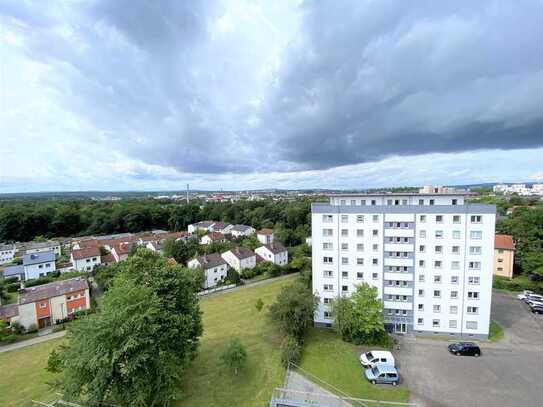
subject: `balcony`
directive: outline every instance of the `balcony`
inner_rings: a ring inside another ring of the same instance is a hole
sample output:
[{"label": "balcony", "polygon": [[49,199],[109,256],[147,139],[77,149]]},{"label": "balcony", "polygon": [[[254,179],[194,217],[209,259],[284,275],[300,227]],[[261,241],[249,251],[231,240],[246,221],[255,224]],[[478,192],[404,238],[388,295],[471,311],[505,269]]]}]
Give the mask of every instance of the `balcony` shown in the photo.
[{"label": "balcony", "polygon": [[385,267],[388,266],[411,267],[413,267],[413,259],[405,258],[386,258],[385,257],[384,262]]},{"label": "balcony", "polygon": [[413,252],[414,250],[414,245],[411,243],[385,243],[384,248],[385,251],[400,252],[406,252],[404,251]]},{"label": "balcony", "polygon": [[412,296],[413,292],[413,288],[411,287],[394,286],[394,285],[390,286],[386,285],[384,287],[384,294],[397,295],[405,295]]},{"label": "balcony", "polygon": [[412,281],[414,280],[413,273],[405,272],[388,272],[388,271],[384,273],[384,279],[387,280]]},{"label": "balcony", "polygon": [[385,300],[383,303],[384,304],[384,308],[395,309],[408,310],[412,310],[413,306],[413,303],[409,301],[406,302],[396,301]]},{"label": "balcony", "polygon": [[384,233],[385,237],[407,237],[414,238],[415,234],[415,230],[407,228],[408,229],[402,228],[398,229],[396,228],[386,228],[385,226]]}]

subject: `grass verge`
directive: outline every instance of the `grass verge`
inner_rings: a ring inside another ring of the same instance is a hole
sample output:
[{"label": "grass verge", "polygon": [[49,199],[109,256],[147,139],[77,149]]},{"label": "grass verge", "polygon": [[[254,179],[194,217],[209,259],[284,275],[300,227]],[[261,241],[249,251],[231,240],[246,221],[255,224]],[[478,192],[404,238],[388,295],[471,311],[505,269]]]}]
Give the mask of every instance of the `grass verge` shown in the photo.
[{"label": "grass verge", "polygon": [[[345,342],[331,330],[319,329],[311,329],[304,344],[302,359],[300,363],[301,368],[352,397],[385,401],[407,402],[409,395],[407,388],[403,385],[396,387],[388,385],[373,385],[368,382],[363,375],[363,369],[358,360],[358,354],[356,345]],[[330,391],[334,392],[330,387]]]},{"label": "grass verge", "polygon": [[497,342],[503,339],[504,337],[504,333],[503,329],[496,321],[492,320],[491,319],[489,330],[489,335],[488,340],[492,342]]}]

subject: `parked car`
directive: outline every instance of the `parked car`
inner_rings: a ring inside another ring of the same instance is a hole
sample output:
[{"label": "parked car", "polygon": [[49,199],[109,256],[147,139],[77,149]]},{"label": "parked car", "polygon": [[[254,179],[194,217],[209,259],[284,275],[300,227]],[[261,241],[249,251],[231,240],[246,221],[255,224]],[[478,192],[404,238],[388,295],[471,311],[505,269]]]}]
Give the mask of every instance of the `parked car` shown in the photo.
[{"label": "parked car", "polygon": [[532,306],[531,309],[532,313],[534,313],[543,314],[543,305],[534,305],[536,306]]},{"label": "parked car", "polygon": [[365,369],[365,378],[373,384],[391,384],[395,386],[399,383],[400,379],[399,373],[397,372],[396,368],[390,365],[384,364],[379,364],[371,368]]},{"label": "parked car", "polygon": [[394,367],[395,365],[395,360],[391,352],[387,351],[372,350],[372,351],[360,354],[360,363],[365,367],[369,367],[369,368],[373,367],[377,364],[385,364],[390,365]]},{"label": "parked car", "polygon": [[543,301],[543,297],[542,295],[534,294],[528,294],[524,300],[527,304],[530,301]]},{"label": "parked car", "polygon": [[524,290],[522,293],[517,295],[517,298],[520,300],[524,300],[528,295],[533,294],[534,294],[534,292],[529,290]]},{"label": "parked car", "polygon": [[539,305],[539,306],[543,306],[543,300],[530,299],[525,302],[531,307]]},{"label": "parked car", "polygon": [[468,356],[473,356],[478,357],[481,355],[481,351],[478,345],[474,343],[470,342],[462,342],[458,343],[455,343],[448,346],[449,352],[459,356],[463,355]]}]

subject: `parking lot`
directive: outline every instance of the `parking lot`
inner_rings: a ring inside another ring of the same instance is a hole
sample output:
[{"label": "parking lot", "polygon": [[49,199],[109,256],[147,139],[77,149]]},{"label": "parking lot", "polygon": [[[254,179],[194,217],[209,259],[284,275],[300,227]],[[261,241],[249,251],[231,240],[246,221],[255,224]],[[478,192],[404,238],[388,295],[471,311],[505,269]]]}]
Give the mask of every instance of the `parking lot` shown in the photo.
[{"label": "parking lot", "polygon": [[528,407],[543,406],[543,315],[532,314],[526,305],[511,295],[495,292],[493,296],[492,317],[504,328],[505,338],[497,343],[481,343],[482,354],[481,358],[453,356],[447,352],[448,341],[442,340],[407,337],[403,338],[398,356],[400,372],[412,395],[412,401],[422,406],[463,406],[495,406]]}]

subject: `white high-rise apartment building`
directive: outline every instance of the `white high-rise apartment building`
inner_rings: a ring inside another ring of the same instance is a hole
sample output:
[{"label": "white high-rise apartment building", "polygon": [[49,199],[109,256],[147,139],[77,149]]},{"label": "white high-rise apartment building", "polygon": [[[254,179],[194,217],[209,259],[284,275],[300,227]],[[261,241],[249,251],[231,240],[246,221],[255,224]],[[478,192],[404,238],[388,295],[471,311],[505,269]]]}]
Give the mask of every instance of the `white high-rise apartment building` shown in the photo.
[{"label": "white high-rise apartment building", "polygon": [[475,337],[487,337],[489,332],[496,209],[494,205],[466,204],[462,194],[435,193],[425,194],[399,193],[395,194],[357,194],[331,195],[329,203],[313,203],[312,208],[312,243],[313,291],[321,298],[315,320],[316,325],[330,326],[332,319],[330,304],[333,299],[352,293],[358,283],[364,282],[376,287],[383,302],[386,329],[393,332],[411,332],[417,334]]}]

